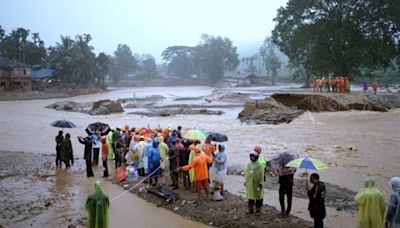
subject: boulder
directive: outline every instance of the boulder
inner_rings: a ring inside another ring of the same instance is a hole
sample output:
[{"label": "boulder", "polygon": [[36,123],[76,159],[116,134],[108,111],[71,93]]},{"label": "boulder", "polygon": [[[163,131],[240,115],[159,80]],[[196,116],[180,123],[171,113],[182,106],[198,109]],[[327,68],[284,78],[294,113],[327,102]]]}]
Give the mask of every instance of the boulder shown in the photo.
[{"label": "boulder", "polygon": [[58,111],[62,111],[79,112],[88,113],[89,110],[91,106],[91,103],[85,102],[82,103],[70,101],[60,101],[62,102],[57,102],[53,104],[46,106],[46,108],[54,109]]},{"label": "boulder", "polygon": [[271,124],[290,123],[291,121],[304,113],[304,111],[300,110],[295,107],[288,107],[281,104],[272,98],[268,97],[264,99],[248,102],[246,102],[244,110],[239,113],[238,117],[241,121],[250,123],[263,124]]},{"label": "boulder", "polygon": [[99,100],[101,101],[94,102],[90,111],[89,112],[90,115],[104,115],[114,113],[119,113],[124,112],[124,111],[120,102],[116,101],[106,100]]}]

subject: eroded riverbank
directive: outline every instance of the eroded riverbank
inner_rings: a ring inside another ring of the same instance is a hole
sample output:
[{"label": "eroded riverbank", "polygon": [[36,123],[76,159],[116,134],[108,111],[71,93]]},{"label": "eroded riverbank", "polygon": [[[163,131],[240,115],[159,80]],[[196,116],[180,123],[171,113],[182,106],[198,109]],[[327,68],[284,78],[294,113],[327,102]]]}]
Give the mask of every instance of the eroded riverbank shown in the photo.
[{"label": "eroded riverbank", "polygon": [[[0,102],[0,127],[7,133],[0,135],[0,150],[7,151],[22,151],[38,154],[54,154],[54,138],[59,129],[51,127],[50,123],[59,119],[69,120],[76,124],[77,128],[63,130],[72,134],[72,140],[75,156],[82,158],[83,147],[76,141],[76,136],[84,134],[84,130],[88,124],[97,121],[106,122],[113,126],[123,126],[128,123],[131,127],[151,125],[151,127],[171,125],[175,127],[181,124],[185,129],[194,127],[208,131],[222,132],[228,136],[227,149],[230,166],[243,167],[247,162],[248,154],[257,143],[262,146],[264,155],[270,159],[276,152],[291,150],[320,159],[331,167],[327,170],[320,172],[322,180],[350,190],[356,192],[362,185],[364,178],[368,176],[374,177],[377,181],[377,187],[385,193],[385,200],[389,197],[390,189],[387,183],[389,177],[398,175],[400,156],[398,152],[400,145],[398,138],[400,134],[400,110],[396,109],[387,112],[353,111],[312,113],[308,111],[289,124],[275,125],[259,125],[243,124],[236,118],[242,107],[227,107],[221,108],[225,114],[208,116],[196,115],[179,115],[164,117],[149,117],[127,114],[128,110],[124,113],[101,116],[91,116],[81,113],[62,112],[43,108],[48,105],[60,101],[70,100],[80,102],[90,102],[102,99],[114,99],[130,97],[142,97],[154,95],[160,95],[168,98],[159,105],[175,105],[178,101],[173,100],[177,97],[184,97],[187,93],[194,97],[201,97],[211,95],[214,88],[208,87],[193,87],[169,88],[157,87],[128,89],[99,94],[81,96],[65,99],[32,100],[28,101]],[[78,184],[73,181],[76,174],[71,174],[71,187],[72,191],[80,191],[79,197],[84,198],[84,192],[88,193],[92,191],[92,180],[87,180],[83,174]],[[230,90],[224,89],[225,93],[233,92],[250,93],[253,99],[270,93],[265,89],[250,88],[246,90],[235,88]],[[211,104],[215,105],[224,104],[215,97]],[[37,216],[49,220],[46,212]],[[337,215],[328,214],[328,220]],[[198,98],[198,102],[208,102]],[[296,176],[297,180],[304,177]],[[85,191],[79,186],[84,186]],[[189,102],[185,100],[179,102]],[[306,211],[306,207],[301,208]],[[45,184],[43,189],[47,188]]]}]

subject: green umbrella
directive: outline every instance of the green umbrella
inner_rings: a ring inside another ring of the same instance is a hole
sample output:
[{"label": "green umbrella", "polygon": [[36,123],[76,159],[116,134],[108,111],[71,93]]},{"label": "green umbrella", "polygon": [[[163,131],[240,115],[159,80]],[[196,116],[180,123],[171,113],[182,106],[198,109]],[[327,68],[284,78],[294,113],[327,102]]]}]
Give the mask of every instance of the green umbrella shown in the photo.
[{"label": "green umbrella", "polygon": [[190,130],[183,135],[184,138],[194,140],[199,140],[201,141],[207,138],[208,135],[204,132],[200,130],[195,129],[191,129],[193,130]]}]

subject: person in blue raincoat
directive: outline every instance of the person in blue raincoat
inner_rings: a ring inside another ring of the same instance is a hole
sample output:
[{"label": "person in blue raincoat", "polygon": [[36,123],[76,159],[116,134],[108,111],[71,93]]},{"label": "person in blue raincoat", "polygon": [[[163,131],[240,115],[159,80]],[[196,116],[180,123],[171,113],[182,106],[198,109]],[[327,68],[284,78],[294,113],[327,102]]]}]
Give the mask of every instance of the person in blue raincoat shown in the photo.
[{"label": "person in blue raincoat", "polygon": [[390,228],[400,228],[400,178],[398,177],[392,177],[390,180],[390,184],[392,188],[392,193],[387,207],[386,214],[385,223],[385,227]]},{"label": "person in blue raincoat", "polygon": [[161,157],[160,152],[158,148],[159,143],[155,140],[152,147],[148,152],[148,161],[149,171],[151,175],[149,183],[154,186],[157,185],[158,181],[158,177],[160,174]]}]

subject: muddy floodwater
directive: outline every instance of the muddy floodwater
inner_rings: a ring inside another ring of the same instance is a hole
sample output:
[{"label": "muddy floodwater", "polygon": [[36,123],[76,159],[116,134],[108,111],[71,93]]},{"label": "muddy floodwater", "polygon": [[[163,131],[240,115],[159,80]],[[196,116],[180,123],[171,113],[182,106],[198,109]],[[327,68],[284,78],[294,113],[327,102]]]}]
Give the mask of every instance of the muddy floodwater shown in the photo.
[{"label": "muddy floodwater", "polygon": [[[1,190],[9,193],[8,197],[27,198],[24,202],[43,202],[49,201],[51,205],[57,205],[57,212],[60,217],[65,213],[74,214],[75,225],[79,225],[79,219],[84,220],[83,201],[92,190],[93,179],[86,179],[79,171],[84,169],[83,156],[83,146],[77,142],[76,137],[85,134],[84,130],[88,124],[98,121],[108,123],[112,126],[123,126],[128,123],[130,127],[148,126],[153,127],[170,125],[174,127],[181,125],[185,128],[195,128],[227,134],[229,141],[226,143],[230,166],[243,167],[248,161],[248,154],[256,144],[261,146],[267,159],[272,157],[277,152],[288,150],[295,151],[302,155],[308,155],[321,160],[328,164],[330,168],[320,172],[323,181],[356,191],[362,186],[364,177],[374,177],[377,181],[377,187],[384,192],[386,201],[390,193],[388,180],[391,176],[400,175],[400,109],[383,112],[355,111],[313,113],[307,112],[289,124],[273,125],[253,125],[243,124],[236,118],[242,107],[222,108],[224,115],[178,115],[166,117],[149,117],[127,114],[134,109],[125,110],[125,113],[102,116],[92,116],[82,113],[65,112],[44,108],[46,106],[59,101],[68,101],[85,102],[103,99],[137,98],[160,94],[166,98],[156,105],[185,104],[207,104],[204,98],[214,98],[223,93],[246,93],[251,94],[250,98],[262,98],[276,91],[296,89],[296,84],[278,87],[234,88],[217,89],[209,87],[172,87],[116,89],[105,93],[80,96],[68,98],[19,101],[0,101],[0,151],[21,152],[50,155],[55,154],[55,144],[54,139],[59,129],[49,125],[52,121],[65,119],[72,122],[78,127],[71,129],[63,129],[71,134],[76,165],[68,171],[55,171],[53,156],[46,156],[47,165],[23,172],[10,173],[1,166]],[[52,212],[35,213],[36,220],[21,214],[13,216],[7,213],[0,217],[0,224],[10,226],[16,221],[23,226],[32,224],[38,227],[42,224],[58,224],[55,222],[51,223]],[[150,213],[154,212],[152,208],[129,193],[127,197],[143,207]],[[160,222],[162,218],[171,217],[159,208],[155,211],[161,217],[154,217],[153,222]],[[117,195],[120,189],[110,184],[105,184],[110,195]],[[13,190],[26,188],[32,191],[32,195],[25,195],[23,191],[16,191],[17,195],[11,194]],[[118,219],[125,210],[121,209],[117,212],[111,212],[111,219]],[[184,224],[189,221],[177,215],[172,221]],[[213,99],[213,104],[218,105],[218,99]],[[354,216],[349,216],[350,223],[354,220]],[[94,174],[101,176],[101,169]],[[73,198],[71,202],[62,199]],[[43,207],[42,203],[38,203],[38,207]],[[116,227],[120,225],[110,221]],[[26,165],[36,166],[31,162]],[[192,99],[176,99],[189,97]],[[202,226],[196,222],[195,226]]]}]

